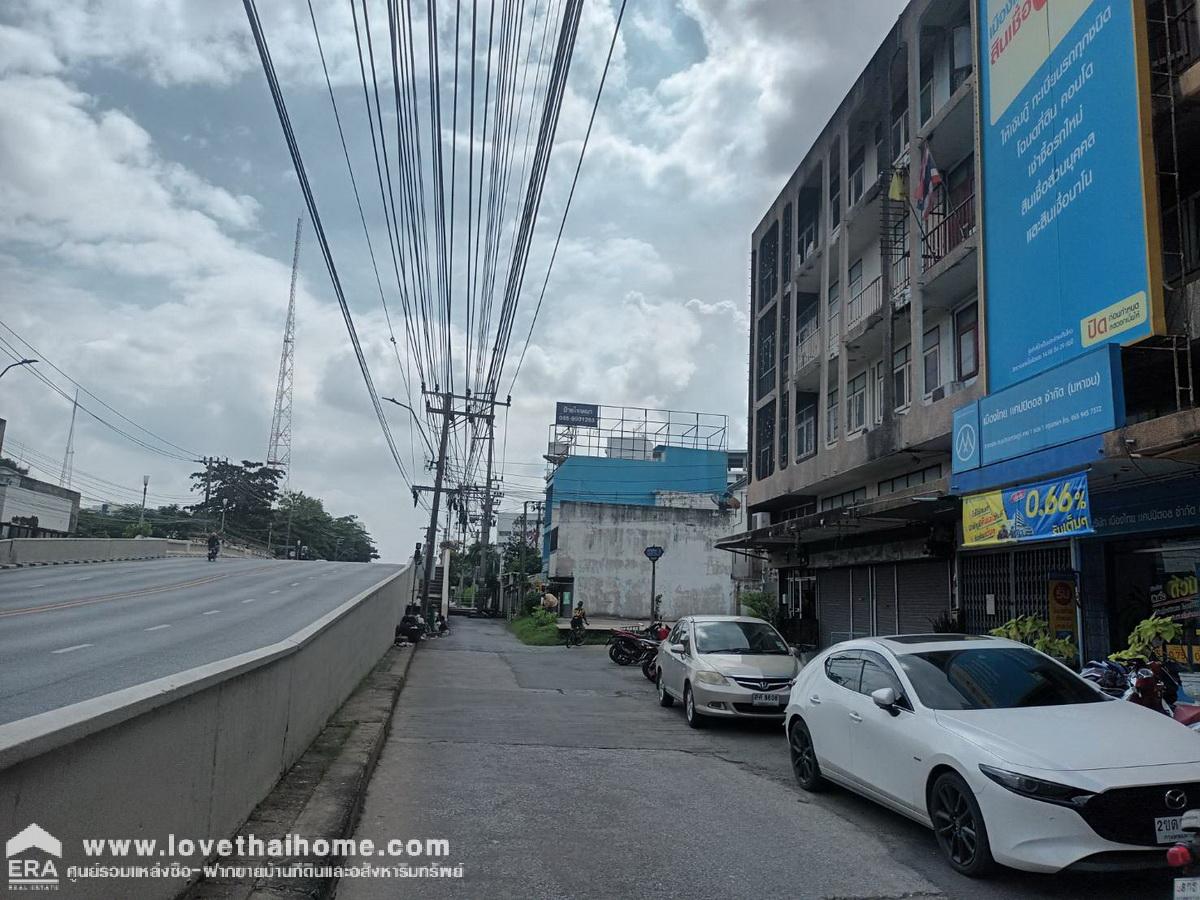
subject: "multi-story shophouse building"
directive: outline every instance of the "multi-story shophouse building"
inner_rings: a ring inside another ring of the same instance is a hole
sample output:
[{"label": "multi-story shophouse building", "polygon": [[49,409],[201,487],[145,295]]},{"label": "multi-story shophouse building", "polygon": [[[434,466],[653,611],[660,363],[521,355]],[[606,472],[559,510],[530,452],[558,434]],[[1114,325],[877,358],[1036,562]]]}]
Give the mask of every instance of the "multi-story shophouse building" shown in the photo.
[{"label": "multi-story shophouse building", "polygon": [[[1092,656],[1122,645],[1127,626],[1169,594],[1171,614],[1194,606],[1200,527],[1199,423],[1191,381],[1197,320],[1194,280],[1200,267],[1200,179],[1187,163],[1198,132],[1198,33],[1190,4],[1073,3],[1069,17],[1014,30],[1010,18],[1057,14],[993,0],[912,0],[751,235],[749,434],[752,471],[747,501],[756,527],[722,541],[722,547],[760,554],[779,571],[781,600],[795,639],[825,644],[850,636],[955,627],[983,632],[1022,612],[1048,616],[1049,585],[1069,574],[1077,583],[1075,636]],[[1023,485],[1081,474],[1092,498],[1088,522],[1041,533],[1001,503],[1000,495],[1029,499]],[[1109,387],[1109,410],[1056,432],[1039,399],[1030,407],[1006,390],[1062,397],[1070,421],[1091,373],[1067,383],[1070,367],[1110,358],[1099,382]],[[1125,72],[1133,119],[1117,126],[1142,146],[1141,162],[1086,155],[1112,128],[1114,86],[1087,83],[1101,53],[1105,72]],[[1142,305],[1110,296],[1121,279],[1101,274],[1128,250],[1123,240],[1147,247]],[[1003,524],[986,541],[963,537],[964,507]],[[1037,407],[1032,426],[1008,436],[995,430],[1007,411]],[[1135,193],[1144,221],[1122,214],[1123,202]],[[999,177],[1015,159],[1025,185]],[[1066,174],[1087,184],[1070,195]],[[1005,370],[1015,346],[1026,358]],[[1023,248],[1051,255],[1030,262]],[[1027,281],[999,277],[1016,268]]]}]

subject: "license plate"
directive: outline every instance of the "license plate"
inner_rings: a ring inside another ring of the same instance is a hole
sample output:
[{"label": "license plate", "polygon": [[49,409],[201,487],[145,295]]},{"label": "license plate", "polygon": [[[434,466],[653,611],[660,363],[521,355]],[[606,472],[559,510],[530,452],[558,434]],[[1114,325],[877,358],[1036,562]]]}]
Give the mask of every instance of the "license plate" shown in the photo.
[{"label": "license plate", "polygon": [[1174,881],[1174,900],[1197,900],[1200,896],[1200,878],[1192,877],[1186,878],[1176,878]]},{"label": "license plate", "polygon": [[1180,828],[1181,816],[1155,817],[1155,829],[1157,844],[1172,844],[1187,839],[1188,835]]},{"label": "license plate", "polygon": [[770,693],[753,693],[751,697],[752,704],[758,706],[778,706],[783,705],[785,698],[782,694]]}]

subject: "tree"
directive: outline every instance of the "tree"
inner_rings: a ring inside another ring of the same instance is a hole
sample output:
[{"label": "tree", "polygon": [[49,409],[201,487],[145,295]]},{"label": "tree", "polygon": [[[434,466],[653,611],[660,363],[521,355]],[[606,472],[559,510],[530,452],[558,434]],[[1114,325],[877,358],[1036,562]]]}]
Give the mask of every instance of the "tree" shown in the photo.
[{"label": "tree", "polygon": [[207,495],[208,499],[191,506],[191,510],[208,521],[213,529],[219,528],[223,518],[227,531],[233,535],[265,543],[272,523],[272,508],[279,494],[278,484],[283,474],[282,470],[270,467],[256,461],[244,460],[239,464],[215,459],[205,470],[192,473],[192,491]]},{"label": "tree", "polygon": [[522,558],[524,561],[524,572],[525,576],[539,574],[542,566],[541,553],[535,542],[527,537],[514,532],[505,546],[503,552],[503,571],[508,572],[520,573],[522,568]]},{"label": "tree", "polygon": [[274,518],[274,533],[280,544],[284,541],[290,525],[291,544],[294,548],[298,542],[308,548],[310,557],[365,562],[378,558],[378,554],[370,534],[355,515],[334,518],[326,512],[321,501],[296,490],[282,494]]}]

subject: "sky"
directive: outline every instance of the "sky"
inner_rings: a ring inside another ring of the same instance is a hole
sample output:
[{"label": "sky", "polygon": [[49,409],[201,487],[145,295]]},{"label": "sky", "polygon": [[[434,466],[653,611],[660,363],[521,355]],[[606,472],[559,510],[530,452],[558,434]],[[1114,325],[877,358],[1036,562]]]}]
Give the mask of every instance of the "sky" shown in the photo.
[{"label": "sky", "polygon": [[[305,206],[241,4],[167,0],[10,0],[0,12],[0,340],[43,361],[37,369],[69,394],[74,380],[95,396],[82,401],[125,434],[81,413],[75,430],[74,483],[85,502],[137,502],[149,474],[149,503],[189,502],[190,457],[266,458],[297,222]],[[505,481],[502,510],[540,496],[547,436],[557,400],[727,414],[730,448],[745,447],[750,233],[900,13],[899,0],[629,0],[566,227],[509,407],[498,416],[497,463]],[[407,412],[385,409],[406,473],[401,475],[383,437],[306,213],[298,282],[291,487],[321,498],[332,515],[356,514],[375,537],[384,561],[408,558],[428,521],[405,482],[432,483]],[[260,6],[263,27],[363,351],[379,395],[403,397],[413,375],[396,281],[376,283],[305,2],[273,0]],[[616,21],[619,0],[586,0],[501,385],[507,391],[528,332]],[[313,4],[368,228],[384,272],[387,240],[349,5],[322,0]],[[31,464],[35,475],[58,482],[73,404],[24,369],[0,379],[0,417],[9,421],[3,454]],[[438,46],[453,47],[455,5],[438,3]],[[377,41],[386,43],[386,4],[366,0]],[[463,356],[465,332],[460,321],[450,336],[456,356]],[[524,0],[535,25],[545,0]],[[390,77],[381,51],[375,71]]]}]

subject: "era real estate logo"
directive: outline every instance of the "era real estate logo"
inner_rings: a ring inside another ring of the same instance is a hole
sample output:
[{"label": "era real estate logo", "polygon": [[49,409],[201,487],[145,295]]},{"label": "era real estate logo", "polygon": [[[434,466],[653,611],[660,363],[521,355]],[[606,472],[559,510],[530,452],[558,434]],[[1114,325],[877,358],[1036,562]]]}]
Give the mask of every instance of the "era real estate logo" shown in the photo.
[{"label": "era real estate logo", "polygon": [[32,823],[6,842],[5,849],[7,882],[10,891],[57,891],[59,881],[54,859],[62,858],[62,846],[60,841],[36,823]]}]

